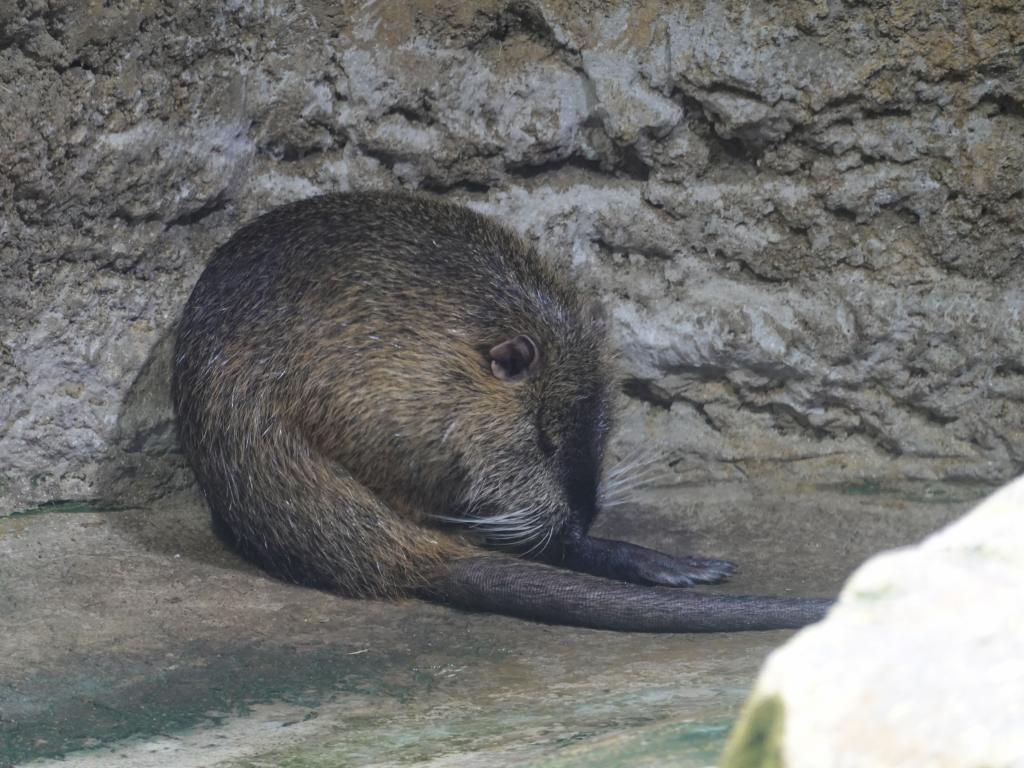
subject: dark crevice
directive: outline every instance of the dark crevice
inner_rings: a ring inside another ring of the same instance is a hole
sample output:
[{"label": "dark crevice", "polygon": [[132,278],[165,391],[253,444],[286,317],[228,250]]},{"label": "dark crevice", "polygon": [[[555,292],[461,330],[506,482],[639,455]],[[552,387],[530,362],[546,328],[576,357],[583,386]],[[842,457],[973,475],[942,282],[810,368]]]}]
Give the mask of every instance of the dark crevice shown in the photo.
[{"label": "dark crevice", "polygon": [[650,380],[631,378],[623,382],[621,389],[626,396],[647,403],[664,410],[669,410],[673,402],[672,394]]},{"label": "dark crevice", "polygon": [[650,177],[650,168],[643,160],[640,156],[635,146],[626,146],[620,149],[618,162],[616,164],[616,170],[620,171],[624,176],[641,181],[648,181]]},{"label": "dark crevice", "polygon": [[358,150],[367,157],[377,161],[389,172],[393,173],[393,169],[396,163],[401,162],[407,158],[399,154],[381,149],[372,149],[361,145]]},{"label": "dark crevice", "polygon": [[87,62],[80,58],[77,58],[73,60],[65,67],[58,69],[58,72],[62,72],[69,69],[78,68],[88,72],[95,73],[96,71],[95,67]]},{"label": "dark crevice", "polygon": [[169,229],[176,226],[190,226],[226,208],[228,201],[226,196],[222,194],[218,194],[206,202],[198,208],[184,213],[169,221],[165,225],[165,229]]},{"label": "dark crevice", "polygon": [[843,206],[836,206],[831,208],[826,208],[832,215],[841,220],[853,223],[857,223],[858,217],[856,212]]},{"label": "dark crevice", "polygon": [[792,425],[799,431],[808,433],[818,440],[834,439],[834,435],[824,428],[811,424],[807,416],[788,404],[775,402],[771,402],[760,404],[748,402],[740,402],[740,409],[755,413],[763,413],[771,415],[774,420],[773,426],[779,431],[783,431],[787,423]]},{"label": "dark crevice", "polygon": [[826,102],[817,112],[818,115],[827,111],[841,111],[849,107],[855,108],[859,111],[861,108],[862,94],[846,94]]},{"label": "dark crevice", "polygon": [[998,377],[1018,375],[1024,375],[1024,363],[1016,360],[1005,360],[993,367],[993,375]]},{"label": "dark crevice", "polygon": [[960,84],[967,83],[977,74],[977,70],[950,70],[930,82],[939,83],[953,83]]},{"label": "dark crevice", "polygon": [[305,158],[323,151],[319,148],[315,148],[300,146],[290,143],[270,143],[258,147],[259,154],[269,157],[276,161],[289,163],[301,161]]},{"label": "dark crevice", "polygon": [[614,260],[617,256],[628,262],[630,254],[636,254],[654,261],[672,259],[676,253],[669,247],[660,247],[654,244],[632,247],[623,247],[617,243],[610,242],[599,236],[591,237],[590,242],[594,244],[602,254],[606,255],[609,260]]},{"label": "dark crevice", "polygon": [[710,83],[704,90],[711,94],[716,93],[725,93],[767,105],[772,106],[761,94],[751,89],[733,83],[719,82]]},{"label": "dark crevice", "polygon": [[[757,283],[777,284],[790,282],[791,278],[780,276],[774,276],[758,270],[753,267],[746,259],[739,257],[727,257],[723,256],[724,259],[735,264],[739,267],[739,273],[751,278]],[[720,254],[720,251],[716,251],[716,256]]]},{"label": "dark crevice", "polygon": [[888,455],[895,457],[903,456],[903,452],[896,441],[891,437],[885,434],[878,425],[866,421],[861,417],[859,427],[848,430],[847,434],[851,435],[856,434],[862,434],[871,439],[878,448]]},{"label": "dark crevice", "polygon": [[493,27],[488,31],[484,40],[491,42],[504,42],[517,34],[522,34],[545,43],[552,48],[559,48],[563,47],[556,38],[553,30],[544,17],[541,11],[529,2],[512,2],[502,10],[495,20]]},{"label": "dark crevice", "polygon": [[959,420],[959,417],[945,414],[933,407],[918,403],[912,403],[905,400],[903,401],[896,401],[904,406],[911,412],[921,417],[928,422],[940,426],[945,426]]},{"label": "dark crevice", "polygon": [[143,215],[135,215],[130,213],[123,205],[116,208],[111,215],[111,218],[117,219],[122,221],[129,225],[135,225],[155,222],[160,220],[159,214],[155,213],[150,213]]},{"label": "dark crevice", "polygon": [[711,132],[715,139],[709,161],[713,163],[725,158],[746,163],[752,163],[762,156],[764,152],[736,137],[722,137],[712,125]]},{"label": "dark crevice", "polygon": [[425,191],[437,194],[444,194],[452,192],[461,192],[471,194],[486,194],[491,190],[491,185],[486,183],[470,180],[458,180],[447,182],[431,177],[427,177],[420,183],[419,188]]},{"label": "dark crevice", "polygon": [[175,432],[174,420],[168,419],[150,425],[133,433],[124,445],[124,449],[129,452],[155,454],[176,453]]},{"label": "dark crevice", "polygon": [[731,161],[743,165],[752,165],[763,156],[766,147],[745,142],[739,137],[725,137],[718,133],[713,116],[700,100],[688,94],[677,87],[671,91],[669,98],[684,108],[684,123],[709,143],[709,162],[711,166]]},{"label": "dark crevice", "polygon": [[1007,94],[987,94],[979,99],[979,105],[992,105],[996,107],[1001,115],[1005,115],[1020,118],[1024,118],[1024,103]]},{"label": "dark crevice", "polygon": [[429,107],[425,103],[422,113],[405,106],[396,104],[388,108],[383,112],[383,116],[395,115],[402,116],[407,122],[420,124],[432,122],[427,118],[430,111]]},{"label": "dark crevice", "polygon": [[671,409],[673,403],[680,402],[690,406],[702,419],[711,430],[717,433],[721,432],[719,427],[707,412],[705,404],[697,400],[678,394],[673,394],[649,380],[633,378],[626,380],[622,386],[623,393],[629,397],[666,411]]},{"label": "dark crevice", "polygon": [[913,115],[913,111],[907,107],[888,106],[872,107],[869,105],[864,105],[861,109],[862,114],[866,118],[910,117]]},{"label": "dark crevice", "polygon": [[681,396],[677,396],[678,400],[687,404],[699,415],[707,426],[713,431],[717,433],[721,433],[721,429],[708,413],[704,404],[699,401]]},{"label": "dark crevice", "polygon": [[536,164],[508,165],[505,170],[508,176],[522,180],[527,180],[569,169],[574,169],[596,174],[607,175],[606,171],[599,160],[593,160],[576,155],[565,158],[552,160]]}]

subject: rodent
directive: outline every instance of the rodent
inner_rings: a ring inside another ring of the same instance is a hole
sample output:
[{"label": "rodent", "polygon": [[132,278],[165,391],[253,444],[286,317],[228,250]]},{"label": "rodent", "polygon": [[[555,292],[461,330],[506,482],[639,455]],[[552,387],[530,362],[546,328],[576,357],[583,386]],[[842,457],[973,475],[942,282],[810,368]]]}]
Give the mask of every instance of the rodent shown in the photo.
[{"label": "rodent", "polygon": [[572,283],[509,229],[464,207],[420,194],[368,192],[325,195],[282,206],[245,225],[214,253],[184,307],[176,341],[172,389],[180,441],[213,513],[242,553],[283,577],[356,597],[416,595],[473,610],[491,611],[556,623],[636,631],[723,631],[801,626],[822,617],[831,600],[698,594],[678,587],[725,580],[735,567],[725,560],[667,555],[628,543],[594,538],[587,533],[600,508],[606,445],[612,425],[613,371],[605,325]]}]

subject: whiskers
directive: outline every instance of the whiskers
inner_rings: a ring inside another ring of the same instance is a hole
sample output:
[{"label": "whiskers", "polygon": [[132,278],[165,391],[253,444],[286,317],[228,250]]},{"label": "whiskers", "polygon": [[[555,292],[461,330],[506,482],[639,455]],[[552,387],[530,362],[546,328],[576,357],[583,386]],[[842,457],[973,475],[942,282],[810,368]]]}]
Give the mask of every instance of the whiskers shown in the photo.
[{"label": "whiskers", "polygon": [[[507,507],[498,500],[513,495],[507,491],[501,492],[494,485],[475,489],[448,514],[430,514],[431,518],[439,523],[455,526],[479,536],[489,545],[495,548],[511,550],[528,557],[546,551],[557,533],[564,528],[568,507],[560,492],[552,491],[547,499],[542,491],[537,494],[541,500],[519,506]],[[669,478],[663,456],[650,449],[642,448],[628,455],[607,470],[597,492],[597,509],[608,509],[634,502],[638,489]],[[528,480],[519,477],[516,484],[504,487],[517,487]]]},{"label": "whiskers", "polygon": [[544,507],[528,506],[498,514],[464,515],[431,515],[437,521],[462,527],[479,534],[490,544],[498,548],[515,550],[528,556],[545,551],[557,529]]},{"label": "whiskers", "polygon": [[604,479],[599,490],[600,505],[603,510],[630,503],[635,500],[636,490],[668,478],[668,471],[661,465],[662,457],[650,448],[638,448],[634,453],[629,454],[605,472]]}]

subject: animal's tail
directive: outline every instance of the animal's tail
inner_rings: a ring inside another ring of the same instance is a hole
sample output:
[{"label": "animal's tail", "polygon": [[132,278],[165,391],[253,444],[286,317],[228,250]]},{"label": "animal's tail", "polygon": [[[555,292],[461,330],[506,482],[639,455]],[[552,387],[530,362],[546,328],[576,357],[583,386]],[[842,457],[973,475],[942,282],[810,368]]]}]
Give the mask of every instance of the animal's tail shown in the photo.
[{"label": "animal's tail", "polygon": [[598,629],[646,632],[721,632],[797,628],[820,620],[835,601],[830,599],[739,596],[703,593],[668,587],[650,587],[618,582],[497,555],[456,560],[447,572],[426,591],[426,597],[469,610],[499,613],[554,624],[573,625]]}]

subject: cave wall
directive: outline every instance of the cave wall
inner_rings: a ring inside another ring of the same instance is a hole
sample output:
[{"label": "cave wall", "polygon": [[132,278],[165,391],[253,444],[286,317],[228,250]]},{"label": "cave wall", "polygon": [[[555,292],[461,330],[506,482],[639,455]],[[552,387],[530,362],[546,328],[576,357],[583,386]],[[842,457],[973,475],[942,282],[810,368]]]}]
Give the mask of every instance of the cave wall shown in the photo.
[{"label": "cave wall", "polygon": [[281,202],[332,190],[403,187],[440,193],[497,216],[531,239],[607,305],[622,356],[622,415],[616,451],[653,450],[664,480],[687,482],[773,477],[799,483],[880,482],[901,478],[995,481],[1024,469],[1024,21],[1015,0],[756,2],[410,2],[19,2],[0,7],[0,512],[56,499],[93,497],[186,484],[166,397],[171,328],[211,249],[243,222]]}]

